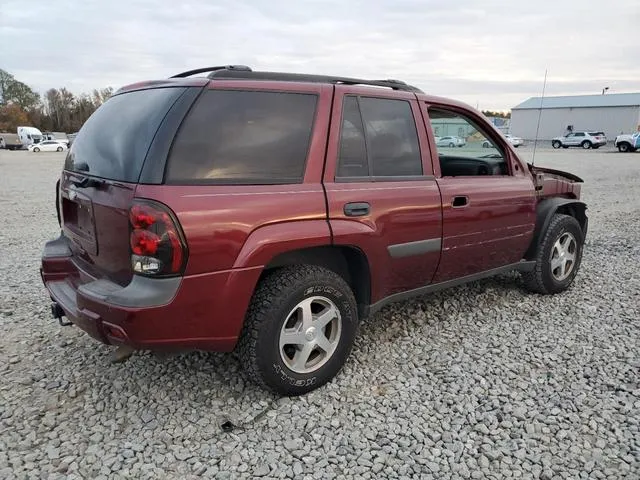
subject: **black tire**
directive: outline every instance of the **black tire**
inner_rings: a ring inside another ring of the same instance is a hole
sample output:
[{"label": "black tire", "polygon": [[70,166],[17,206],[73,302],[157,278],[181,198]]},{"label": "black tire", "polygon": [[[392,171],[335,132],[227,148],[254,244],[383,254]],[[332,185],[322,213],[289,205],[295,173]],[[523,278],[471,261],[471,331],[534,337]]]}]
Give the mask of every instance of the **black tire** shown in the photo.
[{"label": "black tire", "polygon": [[483,142],[482,147],[485,148],[489,148],[490,146],[491,145],[487,142]]},{"label": "black tire", "polygon": [[[350,288],[343,278],[331,271],[318,266],[298,265],[277,270],[267,275],[259,284],[254,294],[247,313],[237,352],[250,378],[256,383],[281,395],[293,396],[307,393],[327,383],[339,373],[350,353],[358,328],[358,313],[356,301]],[[283,360],[280,349],[280,332],[293,309],[303,300],[315,296],[328,298],[335,306],[340,314],[341,322],[341,331],[335,351],[318,369],[308,373],[298,373],[290,369]]]},{"label": "black tire", "polygon": [[626,153],[630,151],[634,151],[631,148],[630,144],[629,144],[625,142],[621,142],[623,143],[618,144],[618,148],[619,152],[624,153]]},{"label": "black tire", "polygon": [[34,147],[33,152],[40,152],[40,149],[38,147]]},{"label": "black tire", "polygon": [[[534,293],[547,294],[559,293],[567,289],[572,283],[580,267],[583,251],[584,235],[579,223],[574,217],[562,214],[555,214],[541,240],[535,258],[536,265],[533,271],[523,273],[523,278],[526,288]],[[551,261],[554,245],[566,232],[573,235],[576,244],[575,255],[575,260],[570,273],[567,277],[560,281],[555,278],[551,269]]]},{"label": "black tire", "polygon": [[563,145],[562,148],[567,149],[570,147],[568,146]]},{"label": "black tire", "polygon": [[449,147],[451,148],[455,147],[455,144],[453,143],[449,143]]},{"label": "black tire", "polygon": [[62,152],[63,150],[63,148],[62,147],[58,147],[57,150],[57,152]]},{"label": "black tire", "polygon": [[592,147],[592,143],[586,140],[581,143],[581,147],[584,149],[591,149]]},{"label": "black tire", "polygon": [[559,149],[562,145],[563,144],[559,141],[553,141],[552,143],[552,147],[555,149]]}]

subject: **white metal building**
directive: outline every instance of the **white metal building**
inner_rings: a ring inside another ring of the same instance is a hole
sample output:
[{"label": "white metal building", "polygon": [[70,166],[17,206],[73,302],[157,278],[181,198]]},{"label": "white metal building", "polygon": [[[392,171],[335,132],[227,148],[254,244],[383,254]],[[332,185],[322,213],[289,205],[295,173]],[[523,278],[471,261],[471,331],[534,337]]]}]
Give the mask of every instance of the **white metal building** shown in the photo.
[{"label": "white metal building", "polygon": [[631,133],[637,131],[640,125],[640,93],[622,93],[616,94],[545,97],[541,103],[541,97],[533,97],[512,108],[511,124],[510,133],[526,139],[534,139],[539,115],[542,107],[538,139],[547,140],[564,134],[571,128],[575,131],[585,130],[603,131],[609,140],[622,133]]}]

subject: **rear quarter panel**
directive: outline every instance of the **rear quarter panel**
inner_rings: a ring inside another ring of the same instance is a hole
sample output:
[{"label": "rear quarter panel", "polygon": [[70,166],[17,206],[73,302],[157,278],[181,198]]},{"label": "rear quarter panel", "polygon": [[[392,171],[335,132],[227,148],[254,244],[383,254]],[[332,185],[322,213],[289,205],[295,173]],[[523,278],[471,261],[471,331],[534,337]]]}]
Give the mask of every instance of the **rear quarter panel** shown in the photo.
[{"label": "rear quarter panel", "polygon": [[282,185],[139,185],[135,197],[158,200],[171,208],[177,216],[185,235],[189,251],[189,256],[185,275],[194,275],[229,269],[266,264],[274,256],[293,247],[298,248],[331,243],[331,237],[326,215],[326,207],[324,191],[321,183],[333,90],[331,86],[304,83],[219,80],[211,83],[209,88],[226,89],[285,91],[318,94],[318,101],[303,183]]}]

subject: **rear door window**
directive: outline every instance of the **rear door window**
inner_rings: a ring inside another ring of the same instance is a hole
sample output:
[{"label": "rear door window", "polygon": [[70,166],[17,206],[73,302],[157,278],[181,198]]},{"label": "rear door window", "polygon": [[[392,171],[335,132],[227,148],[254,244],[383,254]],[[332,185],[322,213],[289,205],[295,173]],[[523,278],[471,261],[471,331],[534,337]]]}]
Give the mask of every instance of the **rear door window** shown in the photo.
[{"label": "rear door window", "polygon": [[156,132],[169,109],[183,92],[185,88],[157,88],[136,91],[115,95],[105,102],[84,124],[74,141],[65,162],[65,169],[113,180],[137,183],[148,150]]},{"label": "rear door window", "polygon": [[317,103],[317,95],[266,91],[210,90],[205,92],[184,121],[173,144],[168,163],[166,175],[167,183],[258,184],[301,183],[303,179]]},{"label": "rear door window", "polygon": [[365,97],[345,96],[343,103],[343,117],[342,121],[339,159],[336,176],[340,178],[375,177],[392,177],[419,176],[423,174],[417,131],[410,103],[404,100]]}]

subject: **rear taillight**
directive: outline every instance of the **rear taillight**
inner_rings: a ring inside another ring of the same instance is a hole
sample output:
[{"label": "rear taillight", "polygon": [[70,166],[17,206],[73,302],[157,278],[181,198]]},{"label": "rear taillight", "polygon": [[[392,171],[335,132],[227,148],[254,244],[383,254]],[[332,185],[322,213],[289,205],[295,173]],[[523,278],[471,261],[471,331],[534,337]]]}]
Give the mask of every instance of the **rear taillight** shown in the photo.
[{"label": "rear taillight", "polygon": [[153,276],[167,276],[178,275],[183,272],[187,255],[186,243],[173,214],[167,207],[157,202],[146,200],[136,200],[129,213],[130,227],[130,243],[132,266],[135,273]]}]

